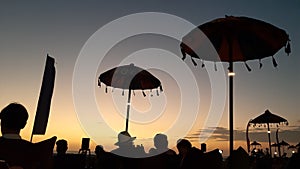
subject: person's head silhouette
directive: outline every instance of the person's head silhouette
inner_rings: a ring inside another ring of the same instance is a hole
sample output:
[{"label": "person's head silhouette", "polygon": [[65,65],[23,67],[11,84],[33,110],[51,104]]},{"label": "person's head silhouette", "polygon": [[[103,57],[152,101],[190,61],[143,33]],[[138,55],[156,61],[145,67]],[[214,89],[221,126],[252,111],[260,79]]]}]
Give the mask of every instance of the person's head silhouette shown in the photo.
[{"label": "person's head silhouette", "polygon": [[29,116],[27,111],[25,107],[22,105],[18,103],[10,103],[9,105],[2,109],[1,114],[0,112],[1,126],[1,130],[2,134],[19,134],[21,129],[23,129],[25,126],[27,122],[28,116]]},{"label": "person's head silhouette", "polygon": [[177,142],[177,148],[179,152],[179,154],[185,155],[192,147],[192,145],[190,141],[185,139],[179,139]]},{"label": "person's head silhouette", "polygon": [[56,144],[56,150],[58,155],[65,154],[66,154],[66,152],[68,149],[68,144],[66,140],[62,139],[61,139],[57,141]]},{"label": "person's head silhouette", "polygon": [[159,133],[160,134],[156,134],[154,138],[154,146],[159,150],[163,150],[168,149],[168,144],[167,135]]},{"label": "person's head silhouette", "polygon": [[95,153],[98,157],[99,156],[104,153],[105,153],[105,151],[102,145],[97,145],[95,148]]}]

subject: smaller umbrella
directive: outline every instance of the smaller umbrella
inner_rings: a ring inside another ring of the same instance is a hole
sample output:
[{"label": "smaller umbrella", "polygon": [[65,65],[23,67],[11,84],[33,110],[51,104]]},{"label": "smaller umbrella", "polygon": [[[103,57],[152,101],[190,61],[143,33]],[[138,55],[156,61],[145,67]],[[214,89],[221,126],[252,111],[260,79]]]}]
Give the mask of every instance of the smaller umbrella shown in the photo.
[{"label": "smaller umbrella", "polygon": [[283,123],[284,124],[288,125],[288,121],[286,119],[272,113],[268,110],[266,110],[263,114],[250,121],[249,123],[254,125],[254,126],[258,124],[267,124],[268,132],[268,137],[270,150],[270,154],[272,154],[271,149],[271,143],[270,132],[271,134],[270,129],[270,124],[276,124],[278,125]]},{"label": "smaller umbrella", "polygon": [[272,146],[270,147],[274,147],[275,154],[276,152],[277,154],[276,149],[277,148],[279,152],[280,147],[280,144],[274,143],[270,145]]},{"label": "smaller umbrella", "polygon": [[[127,113],[126,120],[126,126],[125,130],[128,131],[128,126],[129,114],[131,98],[131,91],[134,90],[142,90],[144,96],[146,96],[145,92],[143,91],[149,89],[151,90],[159,87],[162,92],[162,86],[160,80],[158,79],[154,76],[148,71],[139,67],[138,67],[133,64],[129,64],[131,65],[126,65],[113,68],[101,74],[100,75],[98,81],[98,86],[101,86],[101,82],[105,84],[106,86],[110,86],[114,88],[117,88],[130,91],[128,93]],[[159,94],[157,89],[157,95]],[[107,89],[106,87],[106,91],[107,93]]]},{"label": "smaller umbrella", "polygon": [[261,144],[255,141],[250,144],[253,146],[261,146]]},{"label": "smaller umbrella", "polygon": [[293,145],[291,145],[287,148],[290,149],[296,149],[297,147]]},{"label": "smaller umbrella", "polygon": [[255,141],[254,141],[249,145],[252,145],[254,150],[255,149],[256,149],[257,146],[261,146],[261,144]]},{"label": "smaller umbrella", "polygon": [[288,146],[291,145],[283,140],[279,143],[281,146]]},{"label": "smaller umbrella", "polygon": [[284,146],[285,147],[289,146],[289,144],[283,140],[278,144],[282,147],[283,147],[283,154],[285,152],[284,150]]}]

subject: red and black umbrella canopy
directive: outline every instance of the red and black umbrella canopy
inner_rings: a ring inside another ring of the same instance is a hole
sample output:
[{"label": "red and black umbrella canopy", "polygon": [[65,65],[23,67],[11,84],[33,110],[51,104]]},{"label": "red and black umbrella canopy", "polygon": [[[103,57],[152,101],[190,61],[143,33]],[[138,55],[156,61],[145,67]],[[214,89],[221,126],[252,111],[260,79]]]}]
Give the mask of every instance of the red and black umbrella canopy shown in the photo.
[{"label": "red and black umbrella canopy", "polygon": [[182,38],[182,42],[180,45],[182,53],[184,56],[187,54],[194,58],[198,58],[203,60],[212,61],[219,62],[217,61],[226,62],[238,62],[240,61],[245,62],[249,60],[260,59],[267,57],[272,56],[279,50],[283,47],[286,47],[286,53],[288,54],[291,52],[289,42],[289,37],[287,33],[283,30],[263,21],[247,17],[241,17],[227,16],[224,18],[219,18],[203,24],[194,29],[200,29],[207,37],[213,45],[219,56],[219,58],[210,56],[198,56],[202,51],[198,51],[200,42],[202,39],[197,31],[193,30]]},{"label": "red and black umbrella canopy", "polygon": [[161,83],[159,79],[158,79],[149,72],[146,70],[136,66],[133,65],[135,64],[129,64],[131,65],[126,65],[113,68],[103,73],[99,76],[98,83],[99,87],[101,82],[108,86],[112,86],[111,87],[123,89],[138,90],[152,89],[160,87],[161,89]]}]

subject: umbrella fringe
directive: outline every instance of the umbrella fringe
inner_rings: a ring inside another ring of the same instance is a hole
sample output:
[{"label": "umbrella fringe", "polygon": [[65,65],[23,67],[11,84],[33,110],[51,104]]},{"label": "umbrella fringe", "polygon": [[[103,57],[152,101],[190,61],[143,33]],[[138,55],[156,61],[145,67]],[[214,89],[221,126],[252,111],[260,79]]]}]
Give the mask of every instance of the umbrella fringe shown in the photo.
[{"label": "umbrella fringe", "polygon": [[245,65],[248,71],[250,72],[251,70],[250,66],[245,62]]},{"label": "umbrella fringe", "polygon": [[287,53],[288,57],[291,52],[291,49],[289,41],[290,41],[289,39],[285,48],[285,52]]},{"label": "umbrella fringe", "polygon": [[197,66],[197,65],[196,61],[192,58],[191,57],[192,63],[195,65],[193,66]]},{"label": "umbrella fringe", "polygon": [[105,92],[106,93],[108,93],[108,90],[106,85]]},{"label": "umbrella fringe", "polygon": [[183,48],[181,48],[181,52],[183,57],[182,56],[182,60],[185,60],[186,58],[186,54]]},{"label": "umbrella fringe", "polygon": [[201,66],[203,69],[205,66],[204,61],[202,59],[201,62],[202,63]]},{"label": "umbrella fringe", "polygon": [[133,89],[133,94],[135,97],[135,91]]},{"label": "umbrella fringe", "polygon": [[259,68],[261,69],[263,65],[261,61],[261,59],[259,59]]},{"label": "umbrella fringe", "polygon": [[124,89],[122,92],[122,96],[124,96],[125,92],[124,94]]},{"label": "umbrella fringe", "polygon": [[215,61],[214,63],[214,68],[216,72],[217,70],[217,66]]},{"label": "umbrella fringe", "polygon": [[161,85],[159,87],[161,92],[163,92],[163,89]]},{"label": "umbrella fringe", "polygon": [[157,96],[159,96],[159,92],[157,88],[156,92]]},{"label": "umbrella fringe", "polygon": [[101,82],[99,77],[98,82],[98,87],[101,87]]},{"label": "umbrella fringe", "polygon": [[272,60],[274,68],[275,67],[279,66],[278,65],[274,57],[272,55]]},{"label": "umbrella fringe", "polygon": [[146,96],[146,95],[143,89],[142,93],[145,98]]}]

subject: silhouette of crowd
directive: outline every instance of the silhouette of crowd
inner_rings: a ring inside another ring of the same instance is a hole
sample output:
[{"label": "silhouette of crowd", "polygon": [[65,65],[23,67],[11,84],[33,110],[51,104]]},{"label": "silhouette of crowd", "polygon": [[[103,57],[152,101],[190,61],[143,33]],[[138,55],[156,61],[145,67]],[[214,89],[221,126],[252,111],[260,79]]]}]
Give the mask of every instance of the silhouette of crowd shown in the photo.
[{"label": "silhouette of crowd", "polygon": [[[264,154],[262,151],[252,151],[251,156],[241,147],[233,151],[232,155],[224,160],[218,149],[206,152],[206,146],[202,150],[192,145],[190,141],[186,139],[179,139],[176,146],[178,153],[168,147],[168,139],[167,135],[160,133],[156,134],[153,139],[154,147],[149,149],[149,152],[145,152],[143,145],[135,145],[136,137],[132,137],[127,131],[123,131],[118,134],[116,143],[114,145],[118,147],[109,152],[105,150],[103,146],[97,145],[94,151],[96,156],[91,156],[86,153],[89,149],[89,145],[84,145],[81,149],[78,154],[67,153],[68,147],[68,141],[64,139],[56,140],[56,136],[37,143],[32,143],[21,138],[20,132],[26,125],[28,118],[28,113],[25,107],[18,103],[11,103],[1,110],[0,116],[1,122],[0,153],[0,169],[92,169],[191,169],[195,168],[214,169],[282,169],[298,169],[300,165],[299,163],[300,159],[299,150],[290,158],[273,158],[269,155]],[[55,148],[56,153],[52,154]]]}]

